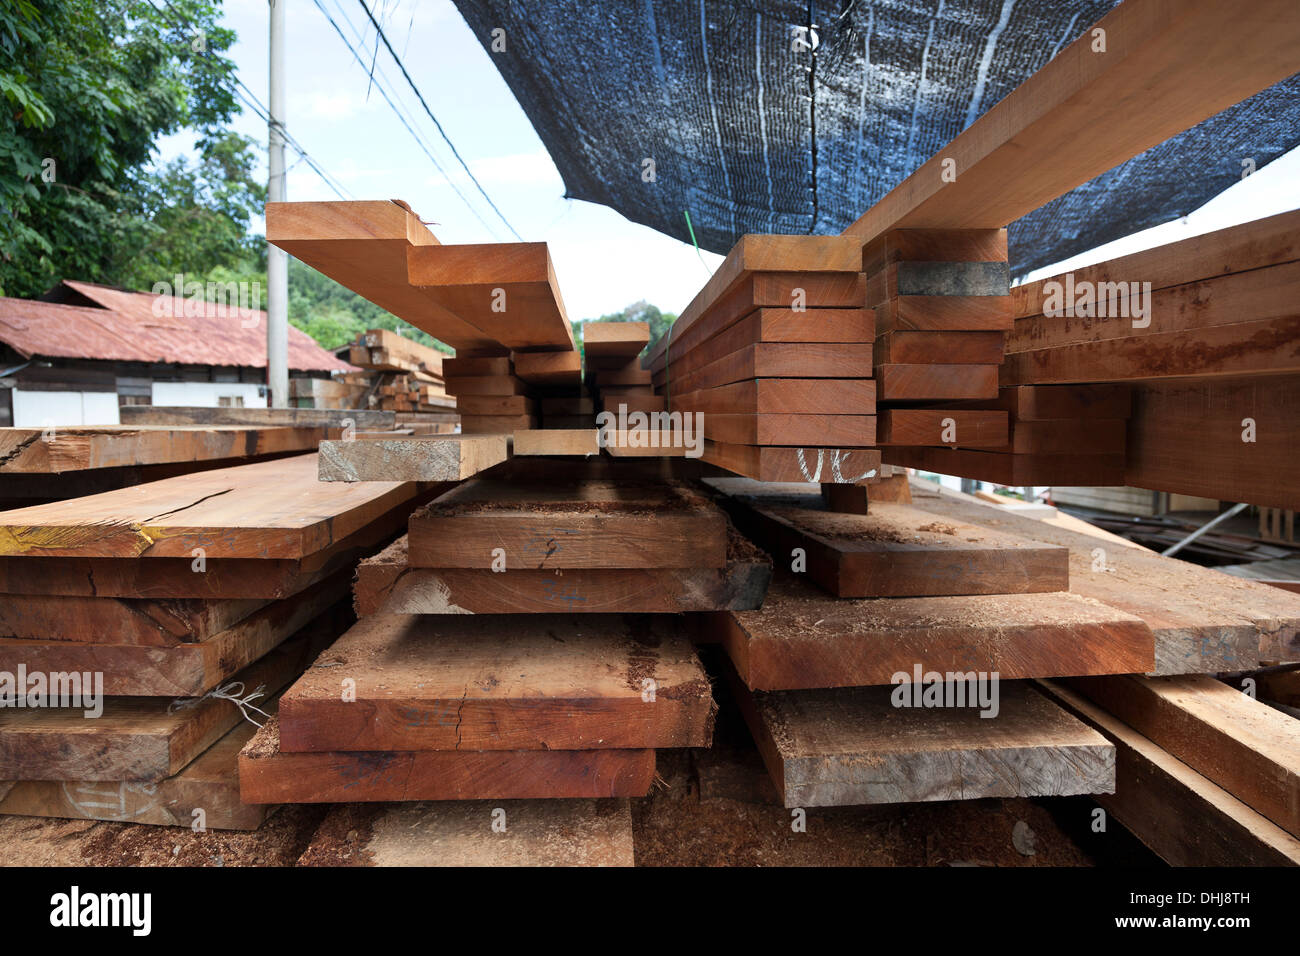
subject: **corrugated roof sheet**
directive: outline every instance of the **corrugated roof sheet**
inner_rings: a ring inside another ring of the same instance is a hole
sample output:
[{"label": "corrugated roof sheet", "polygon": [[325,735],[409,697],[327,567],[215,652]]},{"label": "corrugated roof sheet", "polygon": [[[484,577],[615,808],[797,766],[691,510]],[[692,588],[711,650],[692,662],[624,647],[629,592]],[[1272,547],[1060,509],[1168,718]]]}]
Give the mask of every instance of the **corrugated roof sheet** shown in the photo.
[{"label": "corrugated roof sheet", "polygon": [[[173,316],[154,306],[161,297],[150,293],[130,292],[84,282],[64,281],[61,292],[69,291],[96,305],[88,306],[0,297],[0,339],[25,357],[67,358],[156,363],[264,368],[266,364],[266,313],[260,309],[239,313],[212,303],[188,303]],[[335,357],[300,330],[289,327],[288,364],[292,371],[356,371],[355,367]]]}]

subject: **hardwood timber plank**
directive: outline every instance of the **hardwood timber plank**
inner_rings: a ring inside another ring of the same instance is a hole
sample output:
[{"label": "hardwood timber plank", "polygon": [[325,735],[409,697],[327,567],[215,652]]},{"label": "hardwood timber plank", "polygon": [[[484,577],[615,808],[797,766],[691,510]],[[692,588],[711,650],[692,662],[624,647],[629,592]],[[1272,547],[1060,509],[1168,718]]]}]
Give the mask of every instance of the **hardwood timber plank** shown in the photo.
[{"label": "hardwood timber plank", "polygon": [[360,563],[353,586],[357,615],[381,613],[409,614],[668,613],[755,609],[761,605],[771,578],[771,560],[732,528],[728,528],[727,561],[725,568],[641,569],[567,569],[562,576],[546,570],[520,569],[501,574],[480,570],[424,568],[408,566],[406,537],[399,539],[379,554]]},{"label": "hardwood timber plank", "polygon": [[708,435],[715,440],[731,444],[796,446],[812,435],[822,441],[839,446],[870,446],[876,444],[876,417],[872,415],[830,414],[744,414],[708,413],[705,422]]},{"label": "hardwood timber plank", "polygon": [[1003,680],[1062,675],[1125,673],[1150,669],[1155,661],[1152,630],[1136,616],[1069,593],[1051,592],[1010,595],[983,595],[851,600],[833,598],[807,581],[782,570],[777,573],[761,610],[726,612],[709,616],[708,631],[721,641],[743,682],[755,691],[890,684],[897,673],[911,674],[918,664],[924,672],[998,672]]},{"label": "hardwood timber plank", "polygon": [[515,456],[564,456],[579,455],[583,456],[599,454],[598,430],[592,427],[579,429],[538,429],[518,430],[513,433],[513,448]]},{"label": "hardwood timber plank", "polygon": [[[744,235],[740,238],[703,288],[681,313],[675,323],[678,333],[686,333],[725,295],[753,273],[784,271],[791,272],[861,272],[861,251],[840,237],[816,236]],[[651,352],[649,365],[667,350],[670,343],[661,340]],[[783,302],[771,304],[789,304],[788,298]]]},{"label": "hardwood timber plank", "polygon": [[351,409],[162,406],[152,405],[119,406],[119,416],[123,426],[175,426],[236,425],[260,427],[292,426],[297,427],[345,427],[349,420],[358,428],[385,428],[394,426],[396,416],[392,411]]},{"label": "hardwood timber plank", "polygon": [[1139,677],[1095,678],[1068,681],[1068,685],[1178,759],[1295,836],[1300,836],[1300,721],[1260,702],[1245,693],[1206,675],[1149,678]]},{"label": "hardwood timber plank", "polygon": [[[364,617],[342,637],[283,696],[279,712],[280,752],[363,751],[514,751],[707,747],[711,741],[714,708],[709,682],[689,640],[676,622],[604,616],[519,617],[459,616],[452,618],[380,614]],[[355,700],[344,700],[339,685],[340,666],[355,683]]]},{"label": "hardwood timber plank", "polygon": [[646,367],[660,373],[670,361],[674,363],[715,335],[759,309],[827,308],[862,309],[865,297],[865,277],[856,269],[852,271],[821,273],[804,271],[759,272],[745,276],[709,309],[703,320],[688,327],[679,318],[642,363]]},{"label": "hardwood timber plank", "polygon": [[479,416],[513,416],[537,414],[538,400],[520,395],[461,395],[456,397],[456,408],[462,415]]},{"label": "hardwood timber plank", "polygon": [[[673,391],[690,392],[755,378],[819,378],[838,379],[867,377],[872,367],[872,346],[868,343],[759,343],[733,352],[679,378],[671,370],[657,382],[671,396]],[[992,374],[996,389],[996,365]]]},{"label": "hardwood timber plank", "polygon": [[996,398],[998,391],[998,365],[946,365],[934,364],[912,365],[897,365],[877,364],[875,368],[879,401],[936,400],[950,400]]},{"label": "hardwood timber plank", "polygon": [[1025,385],[1147,380],[1177,377],[1224,375],[1257,375],[1300,371],[1300,316],[1294,315],[1228,325],[1138,335],[1006,354],[1001,376],[1003,385]]},{"label": "hardwood timber plank", "polygon": [[1300,443],[1300,375],[1139,383],[1134,389],[1124,483],[1130,486],[1300,511],[1300,489],[1291,466]]},{"label": "hardwood timber plank", "polygon": [[964,447],[999,447],[1007,445],[1009,433],[1007,412],[1002,411],[927,409],[881,409],[877,441],[883,446],[921,446],[958,445]]},{"label": "hardwood timber plank", "polygon": [[438,241],[406,204],[395,201],[334,201],[328,202],[266,203],[266,232],[268,241],[389,312],[405,320],[459,351],[492,350],[502,346],[491,334],[428,297],[409,280],[407,250],[438,245]]},{"label": "hardwood timber plank", "polygon": [[523,395],[527,392],[525,384],[513,374],[509,375],[458,376],[449,375],[446,379],[446,389],[449,395],[457,396],[458,401],[461,396],[500,396]]},{"label": "hardwood timber plank", "polygon": [[412,515],[409,524],[409,561],[416,566],[474,568],[490,568],[501,553],[507,569],[605,568],[724,567],[726,551],[726,520],[722,512],[706,498],[683,483],[644,484],[583,481],[567,487],[537,481],[495,482],[476,479],[459,486]]},{"label": "hardwood timber plank", "polygon": [[1041,520],[1008,513],[1005,509],[944,488],[935,493],[931,485],[928,495],[915,494],[912,506],[934,513],[940,520],[959,520],[1070,548],[1070,591],[1137,616],[1149,625],[1156,637],[1156,675],[1224,672],[1257,668],[1260,659],[1289,660],[1300,654],[1300,596],[1160,555],[1062,515]]},{"label": "hardwood timber plank", "polygon": [[738,687],[741,708],[786,807],[837,806],[967,799],[1056,796],[1112,792],[1115,787],[1115,748],[1104,737],[1026,685],[1001,685],[995,716],[983,720],[979,708],[896,708],[889,688],[842,688],[823,690],[751,692]]},{"label": "hardwood timber plank", "polygon": [[439,306],[464,318],[490,335],[498,343],[517,352],[553,349],[575,353],[575,345],[547,245],[544,241],[453,245],[412,245],[407,248],[407,267],[410,284]]},{"label": "hardwood timber plank", "polygon": [[232,626],[267,605],[268,599],[150,599],[13,594],[0,601],[0,638],[98,643],[110,635],[114,643],[164,647],[200,642]]},{"label": "hardwood timber plank", "polygon": [[454,482],[471,477],[507,459],[510,454],[510,443],[504,435],[451,435],[321,442],[318,475],[320,481],[335,482],[387,481]]},{"label": "hardwood timber plank", "polygon": [[529,751],[458,751],[281,753],[277,720],[269,720],[239,754],[240,797],[247,803],[332,803],[388,801],[576,798],[645,796],[654,780],[655,752],[651,750]]},{"label": "hardwood timber plank", "polygon": [[[258,728],[244,720],[185,767],[168,777],[145,786],[133,780],[66,781],[62,780],[18,781],[0,799],[0,814],[77,819],[190,828],[199,820],[209,830],[257,830],[271,811],[267,806],[245,804],[240,800],[237,756]],[[272,713],[274,704],[265,704],[263,708]]]},{"label": "hardwood timber plank", "polygon": [[763,378],[746,380],[710,389],[671,395],[673,410],[700,411],[705,413],[830,415],[837,414],[870,415],[875,413],[875,382],[869,378],[849,379],[774,379]]},{"label": "hardwood timber plank", "polygon": [[35,557],[182,557],[194,561],[200,548],[205,559],[226,558],[298,559],[332,546],[419,492],[413,483],[387,481],[340,486],[317,481],[317,456],[312,454],[195,473],[63,502],[28,507],[0,513],[0,555]]},{"label": "hardwood timber plank", "polygon": [[1064,591],[1069,588],[1068,549],[1058,546],[1047,546],[988,528],[952,521],[936,521],[932,513],[894,502],[872,503],[866,515],[828,511],[818,488],[801,494],[770,493],[760,484],[741,479],[705,479],[708,484],[722,492],[738,527],[772,554],[780,565],[788,567],[795,549],[802,549],[808,576],[823,588],[841,598],[998,594]]},{"label": "hardwood timber plank", "polygon": [[92,469],[207,461],[315,450],[317,443],[331,434],[325,427],[272,427],[229,425],[205,426],[121,426],[105,425],[38,428],[0,428],[0,474],[52,474]]},{"label": "hardwood timber plank", "polygon": [[873,275],[891,263],[904,261],[913,262],[1006,262],[1008,258],[1007,230],[1003,228],[989,229],[892,229],[863,246],[862,272]]},{"label": "hardwood timber plank", "polygon": [[562,351],[534,352],[514,352],[514,370],[517,377],[526,382],[541,385],[576,385],[581,379],[581,355],[575,350]]},{"label": "hardwood timber plank", "polygon": [[648,344],[650,335],[648,322],[606,322],[595,321],[583,323],[583,354],[588,358],[620,357],[632,359],[641,353]]},{"label": "hardwood timber plank", "polygon": [[426,492],[391,509],[370,524],[330,546],[303,559],[216,559],[205,562],[200,573],[191,558],[162,558],[145,561],[117,558],[56,557],[35,561],[23,556],[0,556],[0,594],[19,595],[47,594],[97,599],[280,599],[296,594],[342,568],[354,566],[358,558],[370,554],[404,529],[410,511],[434,492]]},{"label": "hardwood timber plank", "polygon": [[[1154,291],[1197,281],[1240,273],[1300,260],[1300,210],[1294,210],[1167,244],[1071,271],[1075,285],[1085,282],[1095,285],[1138,280],[1151,283]],[[1041,315],[1050,290],[1046,288],[1052,282],[1065,283],[1063,274],[1013,287],[1014,313],[1017,319]]]},{"label": "hardwood timber plank", "polygon": [[[991,108],[844,231],[866,243],[895,228],[995,228],[1009,224],[1068,191],[1296,72],[1294,50],[1300,42],[1300,18],[1291,2],[1275,0],[1250,8],[1247,14],[1212,0],[1126,0],[1097,22],[1108,41],[1105,55],[1093,51],[1094,31],[1085,30],[1046,65]],[[956,179],[943,174],[955,168]],[[1249,70],[1235,65],[1248,60]]]},{"label": "hardwood timber plank", "polygon": [[1009,296],[975,296],[901,295],[890,298],[875,307],[876,335],[881,336],[895,331],[960,332],[974,333],[1010,331],[1014,324]]},{"label": "hardwood timber plank", "polygon": [[78,672],[102,673],[104,694],[133,697],[198,696],[208,692],[266,654],[338,600],[347,590],[349,573],[342,572],[291,598],[272,603],[229,628],[200,643],[163,647],[109,643],[65,642],[0,639],[0,670],[16,674],[21,665],[29,673]]},{"label": "hardwood timber plank", "polygon": [[[209,697],[190,701],[191,707],[173,708],[174,697],[109,697],[101,698],[102,714],[89,720],[82,708],[0,709],[0,779],[23,781],[121,781],[137,783],[159,782],[178,773],[246,720],[232,701]],[[292,682],[342,630],[343,615],[330,611],[310,622],[294,636],[234,676],[249,693],[264,685],[266,696],[251,703],[267,710],[266,701]],[[250,709],[249,714],[258,721],[265,719]]]},{"label": "hardwood timber plank", "polygon": [[1116,787],[1112,795],[1099,795],[1096,801],[1144,843],[1172,866],[1263,866],[1300,865],[1300,841],[1123,723],[1057,682],[1041,682],[1046,692],[1058,703],[1099,731],[1116,746]]},{"label": "hardwood timber plank", "polygon": [[999,332],[975,331],[920,331],[901,329],[886,333],[876,338],[874,347],[876,363],[884,365],[898,364],[989,365],[1001,364],[1004,354],[1004,335]]}]

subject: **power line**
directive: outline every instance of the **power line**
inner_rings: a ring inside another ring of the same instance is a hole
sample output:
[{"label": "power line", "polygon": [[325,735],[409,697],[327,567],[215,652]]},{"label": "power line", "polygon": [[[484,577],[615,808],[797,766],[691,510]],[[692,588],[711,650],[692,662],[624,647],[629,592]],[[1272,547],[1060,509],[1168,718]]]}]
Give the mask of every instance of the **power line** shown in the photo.
[{"label": "power line", "polygon": [[[283,123],[277,123],[286,141],[340,199],[355,198],[336,177],[331,177],[287,130]],[[235,82],[245,92],[241,93],[239,89],[234,90],[235,94],[264,121],[270,123],[269,111],[261,102],[253,91],[236,75]],[[193,24],[177,11],[168,0],[162,0],[166,8],[166,12],[153,1],[149,0],[151,6],[160,14],[169,13],[180,25],[192,28]]]},{"label": "power line", "polygon": [[432,112],[420,91],[409,74],[403,62],[391,45],[381,26],[364,0],[358,0],[378,35],[427,114],[452,152],[483,197],[520,242],[522,238],[491,199],[461,156],[437,119]]}]

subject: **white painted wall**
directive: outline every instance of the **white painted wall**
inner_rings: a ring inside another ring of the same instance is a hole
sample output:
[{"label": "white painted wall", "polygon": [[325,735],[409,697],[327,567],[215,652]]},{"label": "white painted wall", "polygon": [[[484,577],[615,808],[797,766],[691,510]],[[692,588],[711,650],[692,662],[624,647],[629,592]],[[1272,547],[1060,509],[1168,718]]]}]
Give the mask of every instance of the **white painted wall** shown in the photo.
[{"label": "white painted wall", "polygon": [[14,426],[25,427],[119,424],[118,397],[114,392],[27,391],[13,389]]},{"label": "white painted wall", "polygon": [[215,407],[220,405],[219,398],[242,396],[244,407],[264,407],[266,403],[265,396],[259,396],[259,385],[246,383],[194,382],[155,382],[152,386],[152,404],[159,406],[184,406]]}]

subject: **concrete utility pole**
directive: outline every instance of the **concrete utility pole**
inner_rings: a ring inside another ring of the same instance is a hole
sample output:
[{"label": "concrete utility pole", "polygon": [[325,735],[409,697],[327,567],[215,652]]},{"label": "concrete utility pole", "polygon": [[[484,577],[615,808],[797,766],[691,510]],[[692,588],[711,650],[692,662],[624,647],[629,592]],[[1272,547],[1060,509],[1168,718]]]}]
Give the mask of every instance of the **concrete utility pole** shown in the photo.
[{"label": "concrete utility pole", "polygon": [[[270,13],[269,44],[269,167],[268,200],[274,202],[286,201],[285,139],[284,134],[285,104],[285,67],[284,56],[286,0],[268,0]],[[287,346],[288,336],[287,301],[287,253],[273,246],[268,246],[267,332],[268,384],[271,390],[271,407],[287,407],[289,403]]]}]

